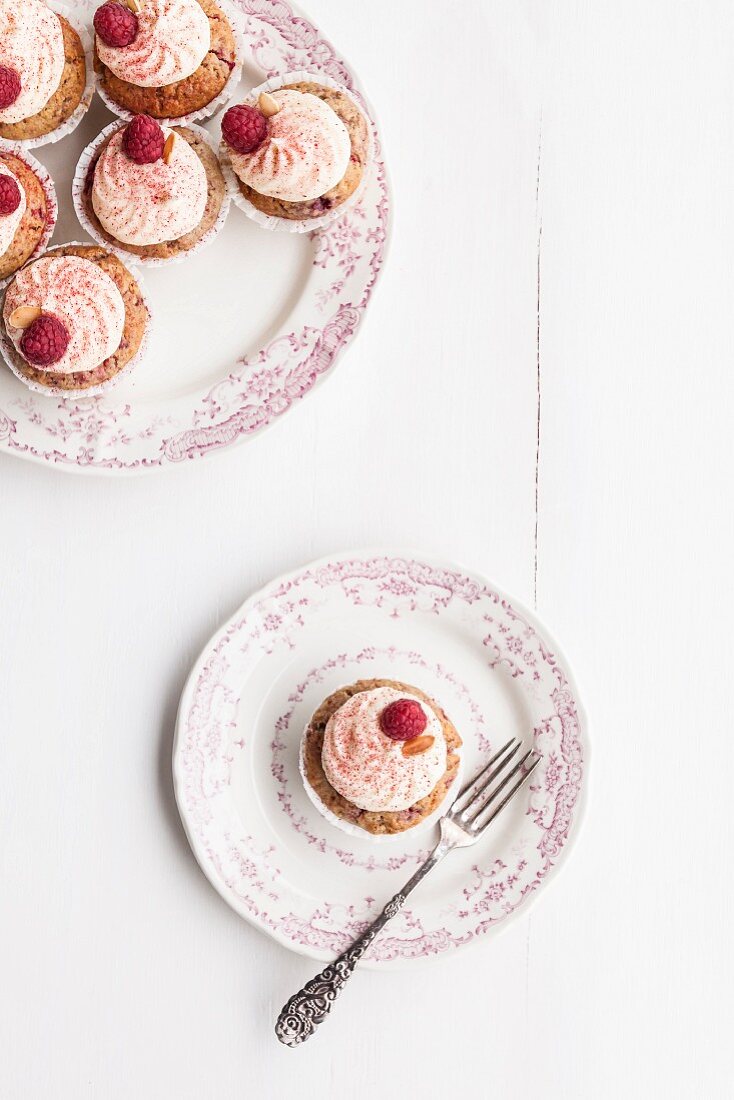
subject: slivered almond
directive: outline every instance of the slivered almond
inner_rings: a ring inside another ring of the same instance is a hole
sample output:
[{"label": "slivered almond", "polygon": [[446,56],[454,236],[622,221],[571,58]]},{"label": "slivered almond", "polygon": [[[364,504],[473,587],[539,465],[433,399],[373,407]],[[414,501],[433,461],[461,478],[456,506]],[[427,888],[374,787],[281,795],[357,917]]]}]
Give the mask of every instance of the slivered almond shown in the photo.
[{"label": "slivered almond", "polygon": [[138,14],[142,9],[142,3],[138,0],[126,0],[127,5],[133,13]]},{"label": "slivered almond", "polygon": [[171,131],[166,140],[164,145],[163,156],[163,160],[166,165],[169,164],[172,156],[176,139],[176,135],[174,131]]},{"label": "slivered almond", "polygon": [[409,757],[421,754],[429,750],[435,741],[435,736],[424,734],[407,741],[402,744],[402,754]]},{"label": "slivered almond", "polygon": [[259,94],[258,105],[259,109],[263,115],[267,118],[271,117],[280,111],[280,106],[273,96],[266,92]]},{"label": "slivered almond", "polygon": [[25,329],[42,314],[41,308],[33,306],[22,306],[16,308],[10,315],[8,319],[9,326],[24,329]]}]

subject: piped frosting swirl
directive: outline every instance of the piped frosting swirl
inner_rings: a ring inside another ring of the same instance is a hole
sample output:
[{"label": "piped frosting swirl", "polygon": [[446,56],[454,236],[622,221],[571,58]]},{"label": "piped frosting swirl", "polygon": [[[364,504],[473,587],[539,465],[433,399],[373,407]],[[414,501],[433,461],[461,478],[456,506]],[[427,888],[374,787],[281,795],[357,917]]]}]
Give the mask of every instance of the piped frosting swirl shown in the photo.
[{"label": "piped frosting swirl", "polygon": [[107,46],[97,35],[96,46],[100,60],[120,79],[140,87],[161,87],[190,77],[201,65],[211,45],[211,34],[208,18],[197,0],[146,0],[137,14],[138,31],[132,43],[124,47]]},{"label": "piped frosting swirl", "polygon": [[[126,155],[122,147],[124,128],[114,134],[104,149],[95,167],[91,195],[93,208],[103,227],[119,242],[139,246],[152,245],[175,240],[194,229],[204,217],[207,200],[207,177],[202,161],[183,137],[176,136],[169,162],[160,159],[152,163],[138,164]],[[172,132],[163,126],[164,135],[167,139]]]},{"label": "piped frosting swirl", "polygon": [[60,85],[65,59],[62,27],[58,16],[39,0],[0,0],[0,64],[16,71],[20,77],[21,92],[12,104],[0,110],[0,122],[9,124],[21,121],[40,112]]},{"label": "piped frosting swirl", "polygon": [[[353,695],[330,717],[325,730],[322,754],[322,763],[326,777],[337,792],[363,810],[396,812],[406,809],[431,792],[446,771],[447,750],[440,719],[422,699],[390,687],[380,687]],[[403,742],[392,740],[383,733],[379,721],[380,715],[390,703],[404,698],[415,699],[428,717],[424,735],[433,735],[434,741],[428,750],[417,755],[407,756],[402,752]]]},{"label": "piped frosting swirl", "polygon": [[311,201],[324,195],[342,180],[347,170],[351,151],[351,142],[348,129],[334,109],[317,96],[291,88],[270,93],[281,109],[269,118],[268,134],[263,142],[250,154],[229,150],[230,160],[235,173],[242,181],[260,194],[290,202]]},{"label": "piped frosting swirl", "polygon": [[59,318],[70,333],[69,344],[62,358],[46,369],[54,373],[71,373],[92,371],[118,349],[125,325],[125,305],[116,284],[98,265],[82,257],[72,256],[46,256],[18,272],[6,293],[3,314],[8,334],[19,355],[23,330],[9,325],[9,319],[16,308],[23,306],[36,307]]}]

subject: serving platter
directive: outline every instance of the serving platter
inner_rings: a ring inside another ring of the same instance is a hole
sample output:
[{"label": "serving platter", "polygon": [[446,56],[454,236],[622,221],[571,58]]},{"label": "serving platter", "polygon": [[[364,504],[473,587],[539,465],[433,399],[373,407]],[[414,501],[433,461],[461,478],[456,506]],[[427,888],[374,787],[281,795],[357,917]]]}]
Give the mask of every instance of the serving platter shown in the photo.
[{"label": "serving platter", "polygon": [[[233,206],[223,230],[211,245],[177,266],[143,271],[144,284],[154,315],[149,349],[144,362],[115,388],[97,397],[66,399],[33,394],[4,367],[0,368],[0,451],[68,471],[120,475],[174,467],[250,440],[298,405],[329,375],[357,333],[384,264],[390,226],[390,196],[386,170],[375,118],[353,70],[318,29],[297,7],[283,0],[232,0],[241,17],[247,55],[242,84],[245,90],[276,74],[296,70],[321,73],[352,90],[372,120],[375,158],[361,202],[322,231],[304,235],[267,232]],[[83,121],[70,136],[34,152],[55,180],[59,202],[59,217],[52,243],[86,239],[73,211],[70,189],[75,167],[83,148],[113,119],[97,95]],[[91,25],[92,8],[80,2],[69,5],[77,19]],[[205,126],[218,136],[221,111]]]},{"label": "serving platter", "polygon": [[566,658],[535,616],[479,575],[452,564],[411,554],[365,552],[327,558],[276,580],[251,597],[207,645],[191,673],[181,699],[172,763],[177,801],[192,849],[209,881],[236,912],[292,950],[323,960],[336,956],[360,933],[427,855],[437,837],[437,828],[380,839],[347,835],[314,809],[299,776],[299,743],[309,717],[327,694],[358,679],[392,677],[423,689],[443,706],[463,738],[463,775],[472,775],[509,737],[518,736],[544,756],[530,782],[477,846],[452,853],[429,877],[370,950],[364,965],[381,968],[433,958],[488,939],[525,911],[562,866],[579,831],[588,780],[589,752],[584,712]]}]

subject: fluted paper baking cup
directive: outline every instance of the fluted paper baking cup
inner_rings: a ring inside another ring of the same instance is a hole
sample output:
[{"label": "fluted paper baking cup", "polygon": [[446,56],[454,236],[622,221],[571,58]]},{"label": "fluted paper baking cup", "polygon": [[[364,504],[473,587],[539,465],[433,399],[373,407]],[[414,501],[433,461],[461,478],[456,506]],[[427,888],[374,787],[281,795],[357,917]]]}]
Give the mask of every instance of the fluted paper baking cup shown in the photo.
[{"label": "fluted paper baking cup", "polygon": [[320,217],[295,220],[264,214],[244,196],[239,186],[239,181],[232,166],[228,147],[224,141],[220,141],[219,154],[233,201],[245,214],[262,227],[276,232],[303,233],[317,231],[331,224],[356,205],[360,200],[366,187],[372,167],[375,143],[374,128],[372,121],[362,105],[350,90],[324,74],[304,71],[293,71],[270,78],[249,92],[242,102],[255,106],[261,93],[277,91],[289,84],[304,82],[316,83],[340,92],[350,98],[367,121],[369,142],[366,164],[359,185],[347,200]]},{"label": "fluted paper baking cup", "polygon": [[[163,125],[183,125],[209,118],[233,96],[240,79],[245,56],[244,34],[241,15],[228,0],[216,0],[217,5],[226,16],[232,29],[235,42],[235,64],[221,92],[205,106],[187,114],[169,119],[155,119]],[[95,74],[96,89],[100,97],[110,111],[125,121],[130,121],[135,113],[119,105],[106,91],[98,74]]]},{"label": "fluted paper baking cup", "polygon": [[[113,389],[122,378],[130,374],[142,361],[147,351],[150,339],[153,317],[143,279],[138,270],[133,272],[140,296],[148,314],[148,321],[138,350],[128,363],[111,379],[99,385],[80,389],[66,389],[50,386],[44,386],[29,379],[19,370],[13,361],[12,355],[18,353],[9,337],[0,316],[0,351],[6,363],[16,378],[32,391],[42,395],[74,399],[97,396]],[[57,248],[74,247],[90,247],[89,242],[70,241],[56,246]],[[3,301],[0,299],[0,315],[2,310]]]},{"label": "fluted paper baking cup", "polygon": [[355,824],[340,817],[327,807],[311,785],[306,775],[305,764],[305,753],[306,737],[310,724],[309,720],[302,736],[299,748],[299,772],[308,798],[324,819],[348,835],[378,843],[392,842],[414,836],[435,825],[446,812],[458,793],[463,765],[463,758],[460,753],[457,773],[444,798],[436,809],[419,823],[401,832],[390,834],[373,834]]},{"label": "fluted paper baking cup", "polygon": [[[22,160],[38,179],[45,193],[47,201],[46,227],[33,252],[24,263],[29,263],[41,256],[48,246],[56,224],[58,212],[58,205],[55,187],[49,174],[36,158],[21,144],[0,139],[0,153],[7,152]],[[14,276],[15,272],[0,280],[0,290],[4,287]]]},{"label": "fluted paper baking cup", "polygon": [[[166,266],[182,262],[212,243],[223,227],[230,207],[230,193],[225,175],[225,194],[215,223],[197,243],[185,251],[166,258],[146,258],[128,250],[124,244],[108,240],[90,220],[84,207],[84,187],[90,167],[99,149],[110,136],[126,124],[122,119],[111,123],[83,150],[76,169],[72,184],[72,198],[77,218],[87,233],[101,246],[114,253],[127,264],[132,266],[157,267]],[[184,127],[191,130],[204,141],[216,156],[218,151],[210,134],[201,127],[187,122]],[[183,124],[176,122],[162,123],[169,128]]]},{"label": "fluted paper baking cup", "polygon": [[85,56],[86,76],[85,87],[79,103],[70,117],[49,133],[35,138],[18,139],[18,143],[26,149],[35,148],[54,143],[71,133],[77,126],[86,113],[92,101],[95,83],[92,40],[86,28],[66,6],[53,0],[48,0],[48,5],[56,14],[64,17],[80,37]]}]

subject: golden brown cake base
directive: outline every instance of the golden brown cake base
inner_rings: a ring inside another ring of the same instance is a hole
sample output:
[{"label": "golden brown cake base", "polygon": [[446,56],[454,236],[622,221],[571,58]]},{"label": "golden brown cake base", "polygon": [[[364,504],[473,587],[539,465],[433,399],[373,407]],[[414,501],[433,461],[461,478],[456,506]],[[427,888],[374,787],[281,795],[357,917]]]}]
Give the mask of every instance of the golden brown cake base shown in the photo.
[{"label": "golden brown cake base", "polygon": [[122,108],[133,113],[143,113],[157,119],[178,118],[205,107],[221,93],[237,62],[234,33],[226,16],[212,0],[197,0],[209,19],[211,36],[210,49],[199,68],[190,77],[159,88],[140,87],[122,80],[109,70],[98,56],[95,40],[94,66],[102,87],[112,100]]},{"label": "golden brown cake base", "polygon": [[0,258],[0,279],[4,279],[14,273],[32,256],[47,229],[49,218],[49,198],[44,187],[36,175],[24,160],[11,152],[2,149],[0,159],[15,175],[24,191],[26,199],[26,209],[10,245]]},{"label": "golden brown cake base", "polygon": [[86,84],[86,60],[83,46],[80,37],[63,16],[58,15],[62,26],[65,57],[65,63],[59,86],[41,111],[34,115],[14,123],[0,123],[0,137],[17,141],[41,137],[50,133],[71,117],[81,100]]},{"label": "golden brown cake base", "polygon": [[92,187],[95,167],[99,158],[111,139],[113,134],[100,146],[88,169],[82,194],[82,203],[85,214],[100,236],[114,246],[140,258],[149,259],[167,259],[185,253],[199,244],[216,222],[226,195],[226,183],[217,157],[207,142],[195,132],[185,127],[173,127],[174,131],[191,146],[203,164],[207,179],[207,204],[201,221],[192,231],[174,240],[155,245],[137,246],[120,242],[104,229],[94,210],[92,202]]},{"label": "golden brown cake base", "polygon": [[65,374],[39,370],[26,362],[20,354],[11,346],[9,352],[13,364],[24,377],[36,384],[51,389],[76,390],[92,388],[110,380],[117,376],[137,353],[142,343],[149,320],[149,313],[138,285],[130,272],[118,258],[101,247],[94,245],[68,245],[50,249],[45,256],[78,256],[95,263],[112,278],[121,294],[125,308],[125,323],[119,348],[93,371]]},{"label": "golden brown cake base", "polygon": [[369,135],[368,124],[363,114],[349,96],[340,91],[311,82],[299,82],[283,86],[283,90],[294,90],[315,95],[331,106],[347,127],[351,142],[350,162],[343,178],[336,186],[319,198],[305,202],[290,202],[263,195],[238,179],[239,188],[244,197],[254,206],[266,215],[293,220],[303,220],[320,217],[341,205],[355,192],[367,167],[369,151]]},{"label": "golden brown cake base", "polygon": [[[440,706],[428,695],[411,685],[387,679],[361,680],[330,695],[315,712],[304,735],[303,754],[303,768],[306,779],[315,793],[328,810],[347,822],[354,824],[373,834],[395,834],[414,827],[434,812],[442,803],[457,774],[460,760],[458,751],[462,743],[460,736]],[[326,725],[330,717],[353,695],[382,687],[390,687],[417,697],[434,711],[441,723],[447,747],[447,767],[443,777],[428,795],[404,811],[365,811],[341,796],[326,779],[321,759]]]}]

